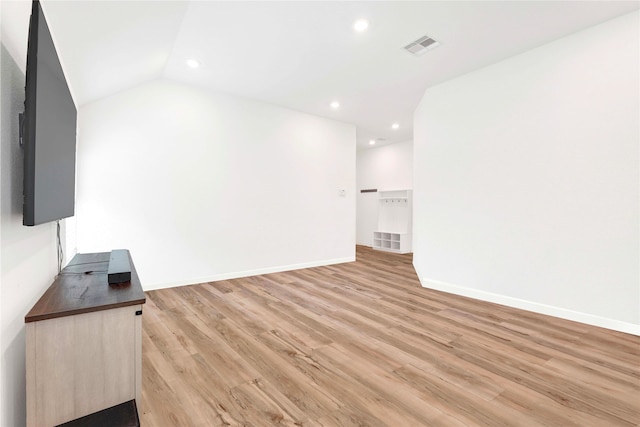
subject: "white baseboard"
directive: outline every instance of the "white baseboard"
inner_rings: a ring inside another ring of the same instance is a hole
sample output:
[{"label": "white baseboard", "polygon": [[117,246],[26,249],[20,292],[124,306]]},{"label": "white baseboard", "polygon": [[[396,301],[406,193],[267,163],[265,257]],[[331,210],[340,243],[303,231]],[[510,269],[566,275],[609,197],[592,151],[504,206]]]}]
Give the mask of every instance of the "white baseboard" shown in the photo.
[{"label": "white baseboard", "polygon": [[423,287],[463,296],[525,310],[600,327],[634,335],[640,336],[640,325],[611,319],[567,309],[529,301],[493,293],[460,286],[447,283],[422,277],[421,282]]},{"label": "white baseboard", "polygon": [[155,290],[210,282],[260,275],[301,269],[322,266],[351,262],[355,262],[355,256],[349,257],[303,263],[288,265],[263,268],[236,272],[226,273],[203,277],[184,279],[184,280],[168,282],[147,284],[145,283],[143,287],[145,291]]}]

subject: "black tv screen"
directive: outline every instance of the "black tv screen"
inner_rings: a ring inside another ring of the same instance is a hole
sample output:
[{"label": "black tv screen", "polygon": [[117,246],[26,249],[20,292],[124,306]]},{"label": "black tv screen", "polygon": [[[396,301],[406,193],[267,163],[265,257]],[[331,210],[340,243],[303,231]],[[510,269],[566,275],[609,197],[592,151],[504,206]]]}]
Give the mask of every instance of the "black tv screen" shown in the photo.
[{"label": "black tv screen", "polygon": [[25,110],[22,125],[23,132],[22,139],[24,151],[24,187],[23,224],[29,226],[36,225],[69,217],[74,215],[75,189],[76,139],[77,110],[64,74],[50,31],[39,2],[34,0],[32,7],[27,54]]}]

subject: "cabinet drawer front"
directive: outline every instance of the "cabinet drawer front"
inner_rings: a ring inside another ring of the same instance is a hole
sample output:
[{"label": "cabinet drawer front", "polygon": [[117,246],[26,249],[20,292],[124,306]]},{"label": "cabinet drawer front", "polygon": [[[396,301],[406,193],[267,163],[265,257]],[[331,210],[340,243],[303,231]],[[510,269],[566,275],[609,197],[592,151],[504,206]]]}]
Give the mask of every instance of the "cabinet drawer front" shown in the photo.
[{"label": "cabinet drawer front", "polygon": [[28,376],[28,388],[32,387],[31,394],[36,400],[29,405],[38,426],[57,425],[136,398],[136,347],[139,340],[136,336],[136,312],[141,306],[137,305],[34,322],[27,332],[27,350],[34,353],[26,360],[34,366],[27,366],[27,370],[33,369]]}]

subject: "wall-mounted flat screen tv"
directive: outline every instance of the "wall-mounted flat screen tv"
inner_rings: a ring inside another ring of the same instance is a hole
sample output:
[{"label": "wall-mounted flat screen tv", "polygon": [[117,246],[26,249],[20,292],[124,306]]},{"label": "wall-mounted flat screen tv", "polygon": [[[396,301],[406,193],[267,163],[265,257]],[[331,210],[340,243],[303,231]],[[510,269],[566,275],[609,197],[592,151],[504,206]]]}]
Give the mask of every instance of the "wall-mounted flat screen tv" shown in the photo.
[{"label": "wall-mounted flat screen tv", "polygon": [[74,215],[75,189],[76,139],[77,110],[64,74],[51,34],[40,4],[37,0],[32,3],[27,55],[25,112],[21,120],[23,150],[24,154],[23,225],[31,226],[66,218]]}]

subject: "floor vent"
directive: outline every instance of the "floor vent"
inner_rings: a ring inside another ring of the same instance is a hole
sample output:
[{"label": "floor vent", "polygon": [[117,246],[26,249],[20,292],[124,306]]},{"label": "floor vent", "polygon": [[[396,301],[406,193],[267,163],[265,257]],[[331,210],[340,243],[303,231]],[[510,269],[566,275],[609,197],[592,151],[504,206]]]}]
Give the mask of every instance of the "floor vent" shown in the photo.
[{"label": "floor vent", "polygon": [[428,36],[424,36],[404,47],[405,50],[414,55],[419,56],[423,54],[427,51],[436,47],[440,45],[440,43],[434,39]]}]

